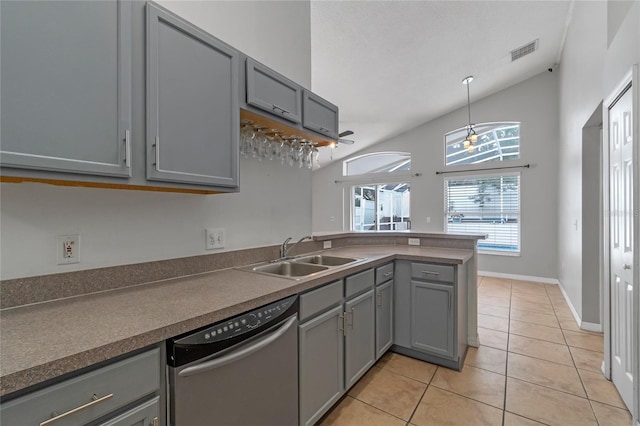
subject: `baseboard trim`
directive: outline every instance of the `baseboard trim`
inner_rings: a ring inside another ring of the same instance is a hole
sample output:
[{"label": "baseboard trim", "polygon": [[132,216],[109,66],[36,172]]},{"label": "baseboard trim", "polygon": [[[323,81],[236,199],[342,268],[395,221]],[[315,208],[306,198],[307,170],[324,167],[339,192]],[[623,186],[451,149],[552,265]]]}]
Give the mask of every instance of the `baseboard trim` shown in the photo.
[{"label": "baseboard trim", "polygon": [[558,279],[525,275],[511,274],[502,273],[486,271],[478,271],[478,275],[489,277],[498,278],[518,280],[524,281],[537,282],[547,284],[559,284]]},{"label": "baseboard trim", "polygon": [[603,332],[602,325],[598,323],[591,323],[582,321],[580,325],[580,328],[586,331],[599,332]]}]

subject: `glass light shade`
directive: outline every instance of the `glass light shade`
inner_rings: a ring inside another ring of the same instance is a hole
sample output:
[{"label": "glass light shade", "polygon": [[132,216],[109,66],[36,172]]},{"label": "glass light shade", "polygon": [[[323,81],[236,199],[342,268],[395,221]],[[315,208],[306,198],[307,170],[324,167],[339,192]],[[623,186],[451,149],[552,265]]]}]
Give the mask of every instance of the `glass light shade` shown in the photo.
[{"label": "glass light shade", "polygon": [[470,144],[467,148],[467,152],[472,153],[474,152],[475,148],[474,146]]},{"label": "glass light shade", "polygon": [[470,137],[470,141],[473,143],[476,143],[477,142],[478,138],[477,134],[473,133]]},{"label": "glass light shade", "polygon": [[465,139],[463,143],[464,148],[467,149],[468,149],[471,144],[470,140],[466,139]]}]

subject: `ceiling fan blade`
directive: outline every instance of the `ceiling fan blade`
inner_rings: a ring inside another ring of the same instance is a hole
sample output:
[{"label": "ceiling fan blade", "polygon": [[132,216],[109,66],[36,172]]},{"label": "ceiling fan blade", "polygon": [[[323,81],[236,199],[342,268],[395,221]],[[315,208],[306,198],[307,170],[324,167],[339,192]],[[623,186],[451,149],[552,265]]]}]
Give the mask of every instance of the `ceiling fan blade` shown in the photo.
[{"label": "ceiling fan blade", "polygon": [[342,144],[351,145],[355,143],[353,140],[343,139],[338,139],[338,143]]},{"label": "ceiling fan blade", "polygon": [[339,135],[338,135],[340,138],[354,134],[354,132],[350,130],[346,130],[346,131],[339,133]]}]

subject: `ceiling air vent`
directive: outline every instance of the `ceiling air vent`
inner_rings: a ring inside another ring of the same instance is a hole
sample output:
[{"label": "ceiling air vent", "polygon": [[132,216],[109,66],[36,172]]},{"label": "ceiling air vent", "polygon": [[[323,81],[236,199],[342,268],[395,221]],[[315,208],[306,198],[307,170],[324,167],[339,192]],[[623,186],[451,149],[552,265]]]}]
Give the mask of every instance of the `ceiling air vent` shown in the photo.
[{"label": "ceiling air vent", "polygon": [[511,58],[512,62],[525,56],[537,50],[538,43],[538,39],[537,39],[523,46],[517,48],[511,51]]}]

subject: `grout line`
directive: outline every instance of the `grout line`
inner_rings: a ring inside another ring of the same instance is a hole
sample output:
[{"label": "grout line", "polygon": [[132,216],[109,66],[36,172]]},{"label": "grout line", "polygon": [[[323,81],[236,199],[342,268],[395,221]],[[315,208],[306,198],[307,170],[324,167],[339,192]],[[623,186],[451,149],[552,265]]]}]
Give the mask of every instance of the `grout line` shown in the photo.
[{"label": "grout line", "polygon": [[505,417],[507,412],[514,415],[527,419],[540,424],[542,425],[549,426],[549,424],[547,423],[545,423],[539,420],[533,419],[522,414],[504,410],[505,412]]},{"label": "grout line", "polygon": [[502,425],[504,426],[505,422],[507,405],[507,396],[508,388],[507,390],[508,374],[509,348],[510,331],[511,327],[510,328],[511,322],[511,298],[513,294],[510,287],[510,295],[509,299],[510,305],[508,323],[507,331],[508,329],[507,338],[507,347],[505,361],[505,367],[504,374],[505,372],[504,387],[503,409],[502,414]]},{"label": "grout line", "polygon": [[402,421],[406,423],[410,423],[410,420],[406,420],[399,417],[398,416],[369,403],[358,398],[351,396],[350,395],[351,398],[371,407],[378,411],[382,412]]},{"label": "grout line", "polygon": [[[423,392],[421,396],[413,410],[407,421],[407,424],[409,424],[413,418],[428,389],[430,385],[428,385]],[[437,373],[437,368],[436,371]],[[435,377],[435,372],[434,375]]]}]

